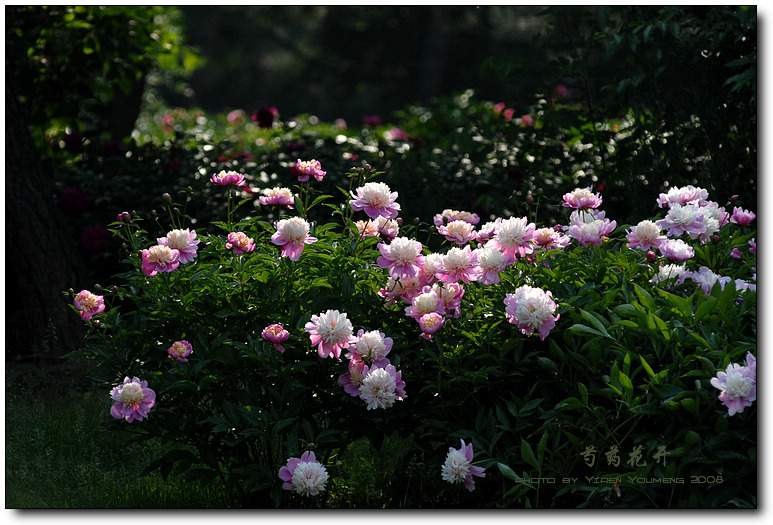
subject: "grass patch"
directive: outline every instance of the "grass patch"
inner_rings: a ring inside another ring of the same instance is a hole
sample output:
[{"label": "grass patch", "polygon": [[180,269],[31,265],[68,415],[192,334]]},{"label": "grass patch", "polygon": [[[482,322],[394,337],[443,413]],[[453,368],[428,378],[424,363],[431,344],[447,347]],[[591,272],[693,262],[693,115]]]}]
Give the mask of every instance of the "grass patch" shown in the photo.
[{"label": "grass patch", "polygon": [[203,486],[170,476],[165,482],[158,473],[142,476],[143,469],[158,455],[172,446],[154,441],[133,444],[129,435],[99,431],[98,427],[109,414],[110,400],[106,392],[79,391],[73,386],[86,383],[74,371],[63,372],[61,368],[47,370],[31,365],[6,366],[6,508],[62,509],[67,508],[140,508],[147,509],[170,508],[224,508],[228,504],[218,485]]}]

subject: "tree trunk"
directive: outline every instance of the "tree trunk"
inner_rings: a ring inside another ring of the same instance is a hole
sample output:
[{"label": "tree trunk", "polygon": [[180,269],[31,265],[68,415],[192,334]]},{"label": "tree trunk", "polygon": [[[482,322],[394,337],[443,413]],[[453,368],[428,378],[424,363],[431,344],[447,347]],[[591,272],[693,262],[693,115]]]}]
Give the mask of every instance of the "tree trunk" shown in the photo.
[{"label": "tree trunk", "polygon": [[6,313],[5,318],[6,362],[18,358],[51,359],[78,348],[82,341],[84,333],[83,320],[68,306],[73,301],[62,292],[72,287],[76,293],[87,286],[85,266],[77,247],[62,230],[64,222],[51,191],[52,186],[42,168],[13,87],[6,80],[6,110],[5,261]]}]

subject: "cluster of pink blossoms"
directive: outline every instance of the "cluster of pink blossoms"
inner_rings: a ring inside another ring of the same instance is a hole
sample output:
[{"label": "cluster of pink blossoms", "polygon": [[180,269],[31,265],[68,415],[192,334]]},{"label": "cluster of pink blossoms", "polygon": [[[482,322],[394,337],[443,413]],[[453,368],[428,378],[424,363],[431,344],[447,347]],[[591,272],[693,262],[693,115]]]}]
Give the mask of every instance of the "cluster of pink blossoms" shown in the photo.
[{"label": "cluster of pink blossoms", "polygon": [[746,356],[746,365],[742,366],[736,363],[729,364],[725,371],[721,371],[710,381],[713,386],[721,391],[718,398],[728,408],[728,416],[743,412],[746,407],[751,406],[756,399],[756,358],[749,352]]},{"label": "cluster of pink blossoms", "polygon": [[196,232],[188,229],[176,229],[168,232],[166,236],[157,238],[157,245],[141,251],[143,273],[148,276],[153,276],[160,272],[170,272],[176,270],[180,265],[193,261],[197,256],[198,245],[200,241],[196,237]]}]

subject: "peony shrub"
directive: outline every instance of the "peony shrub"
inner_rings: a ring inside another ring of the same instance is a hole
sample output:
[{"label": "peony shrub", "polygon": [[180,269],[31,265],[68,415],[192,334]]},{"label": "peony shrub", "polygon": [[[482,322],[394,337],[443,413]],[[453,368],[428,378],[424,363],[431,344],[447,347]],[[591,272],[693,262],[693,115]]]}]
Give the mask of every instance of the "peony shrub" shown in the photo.
[{"label": "peony shrub", "polygon": [[711,507],[756,505],[756,233],[748,203],[717,203],[700,187],[672,188],[651,203],[656,215],[629,222],[607,215],[601,190],[580,186],[544,206],[552,213],[525,206],[527,213],[485,216],[452,208],[429,210],[432,222],[400,217],[404,192],[391,174],[364,163],[339,173],[311,157],[288,166],[263,166],[277,176],[264,180],[249,171],[220,170],[201,179],[209,184],[198,190],[221,203],[208,223],[183,211],[197,191],[184,190],[147,216],[122,211],[109,227],[125,248],[123,267],[98,297],[85,290],[70,300],[89,330],[83,349],[73,353],[93,360],[93,378],[111,393],[105,428],[121,432],[128,421],[140,440],[158,438],[178,443],[180,448],[153,461],[160,472],[219,483],[238,507],[355,506],[361,495],[350,483],[364,459],[350,456],[354,445],[364,438],[377,450],[402,442],[407,452],[393,467],[400,487],[424,487],[399,501],[410,507]]}]

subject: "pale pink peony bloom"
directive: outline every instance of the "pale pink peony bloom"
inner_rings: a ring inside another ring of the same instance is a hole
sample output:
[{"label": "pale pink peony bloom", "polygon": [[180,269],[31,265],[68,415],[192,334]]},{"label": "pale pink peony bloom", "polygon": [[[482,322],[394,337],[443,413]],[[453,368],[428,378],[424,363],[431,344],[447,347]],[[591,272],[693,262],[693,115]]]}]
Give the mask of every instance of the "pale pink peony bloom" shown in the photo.
[{"label": "pale pink peony bloom", "polygon": [[704,294],[706,295],[710,294],[713,287],[718,281],[722,290],[726,284],[731,281],[732,277],[721,276],[715,273],[707,267],[701,266],[697,272],[692,272],[690,278],[700,286]]},{"label": "pale pink peony bloom", "polygon": [[716,376],[710,380],[711,385],[720,390],[719,399],[728,409],[728,415],[731,416],[737,413],[742,413],[745,408],[751,406],[756,399],[756,359],[754,359],[754,370],[748,367],[744,367],[736,363],[731,364],[723,371],[718,372]]},{"label": "pale pink peony bloom", "polygon": [[645,251],[654,248],[658,248],[660,244],[666,240],[666,236],[661,235],[661,230],[655,222],[650,220],[643,220],[630,230],[626,237],[628,241],[627,246],[630,249],[637,249]]},{"label": "pale pink peony bloom", "polygon": [[[378,223],[373,220],[360,220],[355,222],[357,230],[356,236],[359,238],[370,237],[374,237],[379,235]],[[356,235],[354,231],[352,231],[352,235]]]},{"label": "pale pink peony bloom", "polygon": [[683,262],[695,256],[695,253],[693,248],[681,239],[670,239],[661,243],[658,248],[663,255],[669,259],[676,262]]},{"label": "pale pink peony bloom", "polygon": [[734,280],[736,291],[740,293],[746,291],[756,292],[756,284],[747,282],[741,279],[736,279]]},{"label": "pale pink peony bloom", "polygon": [[649,281],[653,284],[658,284],[665,283],[667,287],[681,285],[687,278],[691,277],[692,272],[686,270],[685,265],[665,264],[658,268],[658,273]]},{"label": "pale pink peony bloom", "polygon": [[261,336],[273,344],[274,348],[283,353],[286,349],[281,344],[289,339],[289,332],[280,324],[272,324],[262,329]]},{"label": "pale pink peony bloom", "polygon": [[277,226],[277,231],[272,235],[271,240],[274,244],[282,247],[281,257],[288,257],[293,261],[298,260],[306,244],[317,242],[317,238],[309,236],[310,228],[309,223],[300,217],[280,220]]},{"label": "pale pink peony bloom", "polygon": [[684,205],[687,204],[699,204],[703,202],[708,198],[708,194],[707,190],[689,185],[688,186],[671,188],[667,193],[661,193],[657,200],[658,207],[669,207],[674,204]]},{"label": "pale pink peony bloom", "polygon": [[361,328],[357,334],[355,343],[350,348],[350,350],[346,357],[354,361],[363,361],[372,366],[384,367],[390,362],[386,357],[393,347],[393,340],[380,331],[376,330],[366,332]]},{"label": "pale pink peony bloom", "polygon": [[263,195],[259,197],[259,202],[263,205],[281,205],[286,206],[291,209],[294,207],[294,196],[289,188],[279,187],[268,189],[262,191]]},{"label": "pale pink peony bloom", "polygon": [[214,183],[218,185],[228,185],[245,186],[245,180],[244,176],[234,171],[228,171],[222,170],[217,174],[212,176],[210,180]]},{"label": "pale pink peony bloom", "polygon": [[433,285],[433,289],[437,295],[443,302],[445,310],[444,315],[458,318],[461,314],[461,300],[465,293],[465,287],[460,283],[457,282],[453,283],[437,283]]},{"label": "pale pink peony bloom", "polygon": [[365,402],[368,410],[378,409],[379,408],[384,409],[392,407],[395,401],[401,400],[407,397],[404,389],[405,385],[401,378],[401,372],[396,370],[394,366],[390,364],[383,368],[370,368],[366,366],[363,370],[365,376],[359,389],[360,398]]},{"label": "pale pink peony bloom", "polygon": [[387,299],[387,304],[393,304],[398,298],[407,303],[410,304],[415,296],[421,293],[422,288],[425,286],[424,281],[420,276],[409,277],[396,280],[390,277],[385,286],[379,290],[378,295]]},{"label": "pale pink peony bloom", "polygon": [[548,227],[544,227],[535,230],[531,240],[535,247],[539,248],[546,251],[557,249],[561,249],[567,246],[572,241],[569,237],[556,229]]},{"label": "pale pink peony bloom", "polygon": [[528,285],[523,285],[512,294],[506,294],[504,301],[506,308],[505,313],[509,322],[517,325],[523,334],[529,335],[536,331],[543,341],[561,315],[555,315],[557,305],[553,300],[551,291],[546,292],[538,288],[534,288]]},{"label": "pale pink peony bloom", "polygon": [[137,377],[132,378],[126,377],[122,383],[111,390],[110,395],[115,402],[112,406],[110,412],[113,417],[117,419],[124,418],[129,424],[135,420],[140,421],[148,417],[149,410],[155,405],[156,394],[153,390],[149,388],[146,381],[142,381]]},{"label": "pale pink peony bloom", "polygon": [[476,226],[480,220],[480,217],[475,213],[449,209],[445,209],[443,212],[434,216],[433,221],[436,227],[458,220],[462,220]]},{"label": "pale pink peony bloom", "polygon": [[604,240],[602,233],[603,224],[602,221],[595,221],[586,223],[578,225],[576,224],[569,227],[568,232],[568,236],[572,238],[584,246],[593,245],[597,246],[602,244]]},{"label": "pale pink peony bloom", "polygon": [[562,206],[577,209],[594,209],[599,207],[602,203],[601,195],[593,193],[591,187],[586,188],[578,188],[568,193],[564,194]]},{"label": "pale pink peony bloom", "polygon": [[233,249],[234,254],[243,254],[249,252],[254,251],[255,247],[254,240],[242,232],[230,232],[227,238],[228,240],[225,246],[229,249]]},{"label": "pale pink peony bloom", "polygon": [[443,258],[443,254],[437,253],[432,253],[424,256],[425,265],[422,268],[421,275],[422,281],[427,285],[431,285],[439,281],[439,276],[438,274],[443,268],[442,262]]},{"label": "pale pink peony bloom", "polygon": [[365,368],[369,365],[364,361],[352,359],[349,361],[348,372],[339,376],[338,381],[339,385],[343,386],[346,393],[354,397],[359,397],[360,394],[359,389],[365,377],[364,372]]},{"label": "pale pink peony bloom", "polygon": [[498,228],[502,221],[501,217],[496,219],[497,220],[487,222],[478,230],[477,235],[477,239],[479,242],[484,243],[489,240],[493,238]]},{"label": "pale pink peony bloom", "polygon": [[430,340],[433,334],[437,332],[442,327],[445,322],[445,318],[441,315],[435,312],[432,312],[419,317],[419,324],[422,331],[421,337]]},{"label": "pale pink peony bloom", "polygon": [[419,275],[421,268],[425,265],[424,258],[421,254],[422,246],[420,242],[404,237],[396,237],[389,245],[382,243],[378,244],[377,247],[381,255],[377,260],[379,267],[389,269],[389,273],[392,278],[397,279],[404,277],[414,277]]},{"label": "pale pink peony bloom", "polygon": [[499,273],[515,260],[511,256],[507,256],[500,250],[493,246],[486,245],[476,250],[479,270],[478,275],[478,281],[485,285],[498,284],[500,281]]},{"label": "pale pink peony bloom", "polygon": [[363,211],[370,217],[374,219],[380,216],[390,219],[396,218],[400,210],[400,205],[395,202],[398,196],[398,192],[392,192],[386,184],[381,182],[369,182],[356,189],[356,193],[350,194],[353,198],[348,202],[354,211]]},{"label": "pale pink peony bloom", "polygon": [[453,242],[460,246],[465,244],[472,240],[475,240],[477,236],[473,225],[465,221],[459,220],[455,220],[445,225],[438,226],[438,232],[445,237],[448,241]]},{"label": "pale pink peony bloom", "polygon": [[307,451],[302,454],[301,458],[289,458],[286,466],[282,467],[279,472],[279,477],[284,481],[282,488],[286,490],[293,490],[298,492],[304,496],[315,496],[325,491],[325,486],[329,478],[326,468],[317,460],[313,451]]},{"label": "pale pink peony bloom", "polygon": [[179,253],[178,259],[181,264],[192,262],[197,256],[197,252],[199,241],[196,237],[196,232],[188,229],[176,229],[167,233],[167,235],[157,239],[158,244],[177,250]]},{"label": "pale pink peony bloom", "polygon": [[180,263],[179,258],[180,251],[160,244],[147,249],[142,250],[142,267],[143,273],[147,276],[153,276],[160,272],[170,272],[178,268]]},{"label": "pale pink peony bloom", "polygon": [[79,314],[83,320],[90,320],[95,315],[101,313],[105,310],[104,300],[103,296],[94,294],[87,290],[81,290],[75,297],[73,303]]},{"label": "pale pink peony bloom", "polygon": [[451,483],[463,483],[469,492],[475,490],[473,476],[480,477],[485,477],[485,469],[481,467],[473,466],[472,462],[474,454],[472,443],[466,445],[462,438],[460,449],[449,448],[446,460],[441,468],[441,475],[442,479]]},{"label": "pale pink peony bloom", "polygon": [[312,348],[317,346],[319,356],[325,358],[329,356],[340,360],[342,350],[348,349],[350,345],[356,343],[356,338],[353,334],[353,328],[351,323],[347,317],[347,313],[342,313],[337,310],[328,310],[320,315],[312,315],[311,320],[305,325],[305,329],[309,334]]},{"label": "pale pink peony bloom", "polygon": [[757,251],[756,238],[753,238],[748,241],[748,244],[750,245],[749,252],[755,256]]},{"label": "pale pink peony bloom", "polygon": [[443,301],[439,296],[434,288],[429,286],[425,286],[420,294],[414,297],[410,306],[405,309],[405,315],[417,320],[424,315],[433,312],[443,315],[445,312],[445,305]]},{"label": "pale pink peony bloom", "polygon": [[184,363],[188,361],[187,357],[192,353],[192,345],[188,341],[184,340],[174,342],[171,347],[167,351],[168,357]]},{"label": "pale pink peony bloom", "polygon": [[757,216],[752,212],[738,207],[734,207],[732,215],[729,220],[733,223],[741,226],[745,226],[750,224]]},{"label": "pale pink peony bloom", "polygon": [[296,163],[295,170],[298,175],[298,181],[307,181],[311,175],[318,181],[322,181],[327,172],[321,170],[321,163],[317,160],[302,161],[299,158]]},{"label": "pale pink peony bloom", "polygon": [[460,281],[467,283],[477,280],[479,275],[478,260],[478,253],[471,250],[470,245],[463,248],[453,247],[442,257],[442,269],[437,273],[437,277],[444,283],[454,283]]},{"label": "pale pink peony bloom", "polygon": [[397,220],[393,219],[389,219],[383,216],[379,216],[376,220],[378,228],[378,233],[386,239],[391,241],[397,236],[399,228],[399,224]]},{"label": "pale pink peony bloom", "polygon": [[536,227],[534,223],[529,223],[526,217],[519,218],[511,217],[500,222],[492,239],[487,242],[486,246],[497,248],[502,251],[504,255],[515,258],[517,256],[524,257],[533,252],[533,244],[531,241]]},{"label": "pale pink peony bloom", "polygon": [[693,239],[697,239],[702,233],[706,232],[706,225],[704,221],[705,212],[696,204],[683,204],[673,203],[670,207],[666,217],[655,222],[660,228],[668,230],[668,235],[672,237],[678,237],[686,232]]}]

